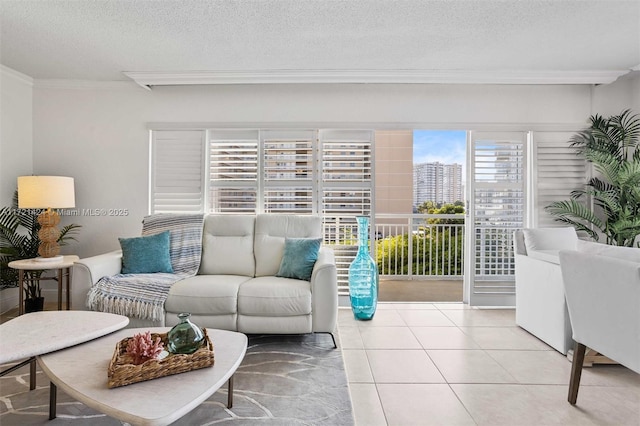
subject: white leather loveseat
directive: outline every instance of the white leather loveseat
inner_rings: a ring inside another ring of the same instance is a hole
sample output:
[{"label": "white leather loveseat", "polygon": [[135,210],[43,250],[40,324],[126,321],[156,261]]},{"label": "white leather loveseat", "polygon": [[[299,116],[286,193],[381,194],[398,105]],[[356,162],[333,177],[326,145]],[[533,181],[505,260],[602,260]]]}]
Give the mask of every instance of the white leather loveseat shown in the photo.
[{"label": "white leather loveseat", "polygon": [[515,231],[514,239],[516,292],[516,324],[529,332],[563,354],[573,348],[572,329],[566,302],[559,254],[560,250],[575,251],[596,255],[640,261],[640,249],[613,246],[579,239],[574,227],[557,227],[553,228],[535,228]]},{"label": "white leather loveseat", "polygon": [[[130,327],[159,326],[172,326],[178,322],[177,313],[189,312],[193,322],[203,327],[234,330],[250,334],[334,333],[337,317],[337,278],[334,254],[332,248],[321,246],[309,281],[288,278],[276,277],[283,255],[286,238],[320,238],[322,234],[321,218],[314,216],[262,214],[257,216],[241,215],[206,215],[204,222],[202,252],[199,270],[196,275],[182,280],[172,285],[164,305],[165,317],[160,322],[131,318]],[[102,277],[119,274],[122,266],[122,251],[113,252],[79,260],[73,267],[72,302],[75,309],[85,307],[89,289]]]}]

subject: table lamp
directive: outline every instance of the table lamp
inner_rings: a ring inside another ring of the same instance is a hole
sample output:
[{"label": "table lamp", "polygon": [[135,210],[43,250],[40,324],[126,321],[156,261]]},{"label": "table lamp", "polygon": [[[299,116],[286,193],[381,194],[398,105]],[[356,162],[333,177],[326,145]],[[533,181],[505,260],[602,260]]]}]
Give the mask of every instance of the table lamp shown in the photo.
[{"label": "table lamp", "polygon": [[70,177],[54,176],[20,176],[18,180],[18,207],[30,209],[45,209],[38,217],[38,222],[41,226],[38,234],[40,241],[38,252],[40,256],[35,260],[42,261],[62,261],[58,240],[60,232],[57,227],[60,221],[59,213],[52,209],[69,208],[75,208],[74,179]]}]

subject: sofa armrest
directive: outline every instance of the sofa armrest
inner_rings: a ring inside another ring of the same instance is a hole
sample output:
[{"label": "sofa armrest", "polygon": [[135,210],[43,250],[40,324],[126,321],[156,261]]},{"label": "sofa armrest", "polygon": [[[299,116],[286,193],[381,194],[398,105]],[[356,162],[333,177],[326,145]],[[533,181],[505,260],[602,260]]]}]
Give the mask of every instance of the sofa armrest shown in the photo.
[{"label": "sofa armrest", "polygon": [[115,275],[121,273],[122,260],[122,250],[117,250],[103,254],[78,260],[73,266],[71,290],[71,300],[73,309],[79,310],[87,309],[86,304],[86,300],[89,289],[98,282],[101,277]]},{"label": "sofa armrest", "polygon": [[572,346],[571,327],[565,301],[560,264],[538,259],[528,255],[515,254],[516,318],[516,324],[565,355]]},{"label": "sofa armrest", "polygon": [[313,332],[328,332],[332,333],[335,329],[337,320],[338,296],[337,279],[337,273],[333,249],[322,245],[312,272],[311,281],[313,324]]},{"label": "sofa armrest", "polygon": [[529,258],[554,264],[558,265],[560,264],[559,255],[559,250],[529,250],[527,255]]},{"label": "sofa armrest", "polygon": [[513,234],[513,236],[514,254],[521,255],[527,255],[527,252],[524,239],[523,231],[521,230],[516,230]]}]

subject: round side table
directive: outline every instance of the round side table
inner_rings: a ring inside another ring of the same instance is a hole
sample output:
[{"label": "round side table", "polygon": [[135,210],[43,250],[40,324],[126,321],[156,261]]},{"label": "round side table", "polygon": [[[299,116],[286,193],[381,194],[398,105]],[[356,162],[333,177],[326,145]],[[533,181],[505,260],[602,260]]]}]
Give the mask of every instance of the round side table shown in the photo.
[{"label": "round side table", "polygon": [[10,268],[18,270],[19,278],[19,306],[18,314],[21,315],[24,313],[24,271],[38,271],[57,270],[57,278],[41,278],[41,280],[57,280],[58,284],[58,310],[62,310],[62,300],[63,278],[66,278],[66,309],[71,310],[70,292],[71,272],[71,268],[76,261],[80,258],[74,255],[66,255],[59,261],[41,261],[34,258],[13,261],[8,264]]}]

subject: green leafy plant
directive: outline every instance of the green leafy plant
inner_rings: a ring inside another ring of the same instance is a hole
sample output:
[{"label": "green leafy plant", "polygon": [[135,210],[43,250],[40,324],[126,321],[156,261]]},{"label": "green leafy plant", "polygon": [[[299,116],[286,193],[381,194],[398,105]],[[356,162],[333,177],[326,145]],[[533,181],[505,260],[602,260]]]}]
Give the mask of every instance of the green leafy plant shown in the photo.
[{"label": "green leafy plant", "polygon": [[[573,191],[569,200],[552,203],[544,209],[557,220],[573,226],[578,230],[586,231],[594,240],[599,240],[600,235],[606,236],[606,244],[622,246],[633,246],[635,239],[640,233],[640,116],[632,114],[630,110],[626,110],[620,114],[606,118],[599,115],[590,116],[590,127],[579,132],[570,139],[571,145],[577,148],[577,153],[593,164],[599,175],[590,179],[583,189]],[[585,203],[588,197],[592,198],[595,207],[592,211]]]},{"label": "green leafy plant", "polygon": [[[427,218],[411,235],[403,234],[381,238],[376,241],[376,260],[380,274],[387,275],[408,275],[410,267],[414,275],[461,275],[464,243],[464,206],[462,202],[439,204],[427,200],[416,208],[420,213],[438,215],[459,215],[460,219],[454,218]],[[411,245],[412,258],[408,259]]]},{"label": "green leafy plant", "polygon": [[[451,225],[434,225],[423,228],[414,235],[404,234],[387,237],[376,241],[376,260],[379,272],[384,275],[405,275],[409,273],[410,266],[414,275],[462,275],[462,267],[464,234],[462,230],[458,233],[452,230]],[[412,244],[412,258],[409,259],[409,244]]]},{"label": "green leafy plant", "polygon": [[[18,271],[8,267],[8,263],[12,261],[37,257],[40,240],[38,233],[40,225],[36,219],[42,210],[34,209],[18,209],[18,195],[16,190],[11,207],[4,207],[0,209],[0,288],[16,287],[18,283]],[[25,271],[26,293],[26,299],[41,297],[41,289],[38,281],[43,271]],[[61,228],[58,243],[62,246],[66,245],[71,241],[75,241],[75,236],[81,226],[76,224],[70,224]]]}]

